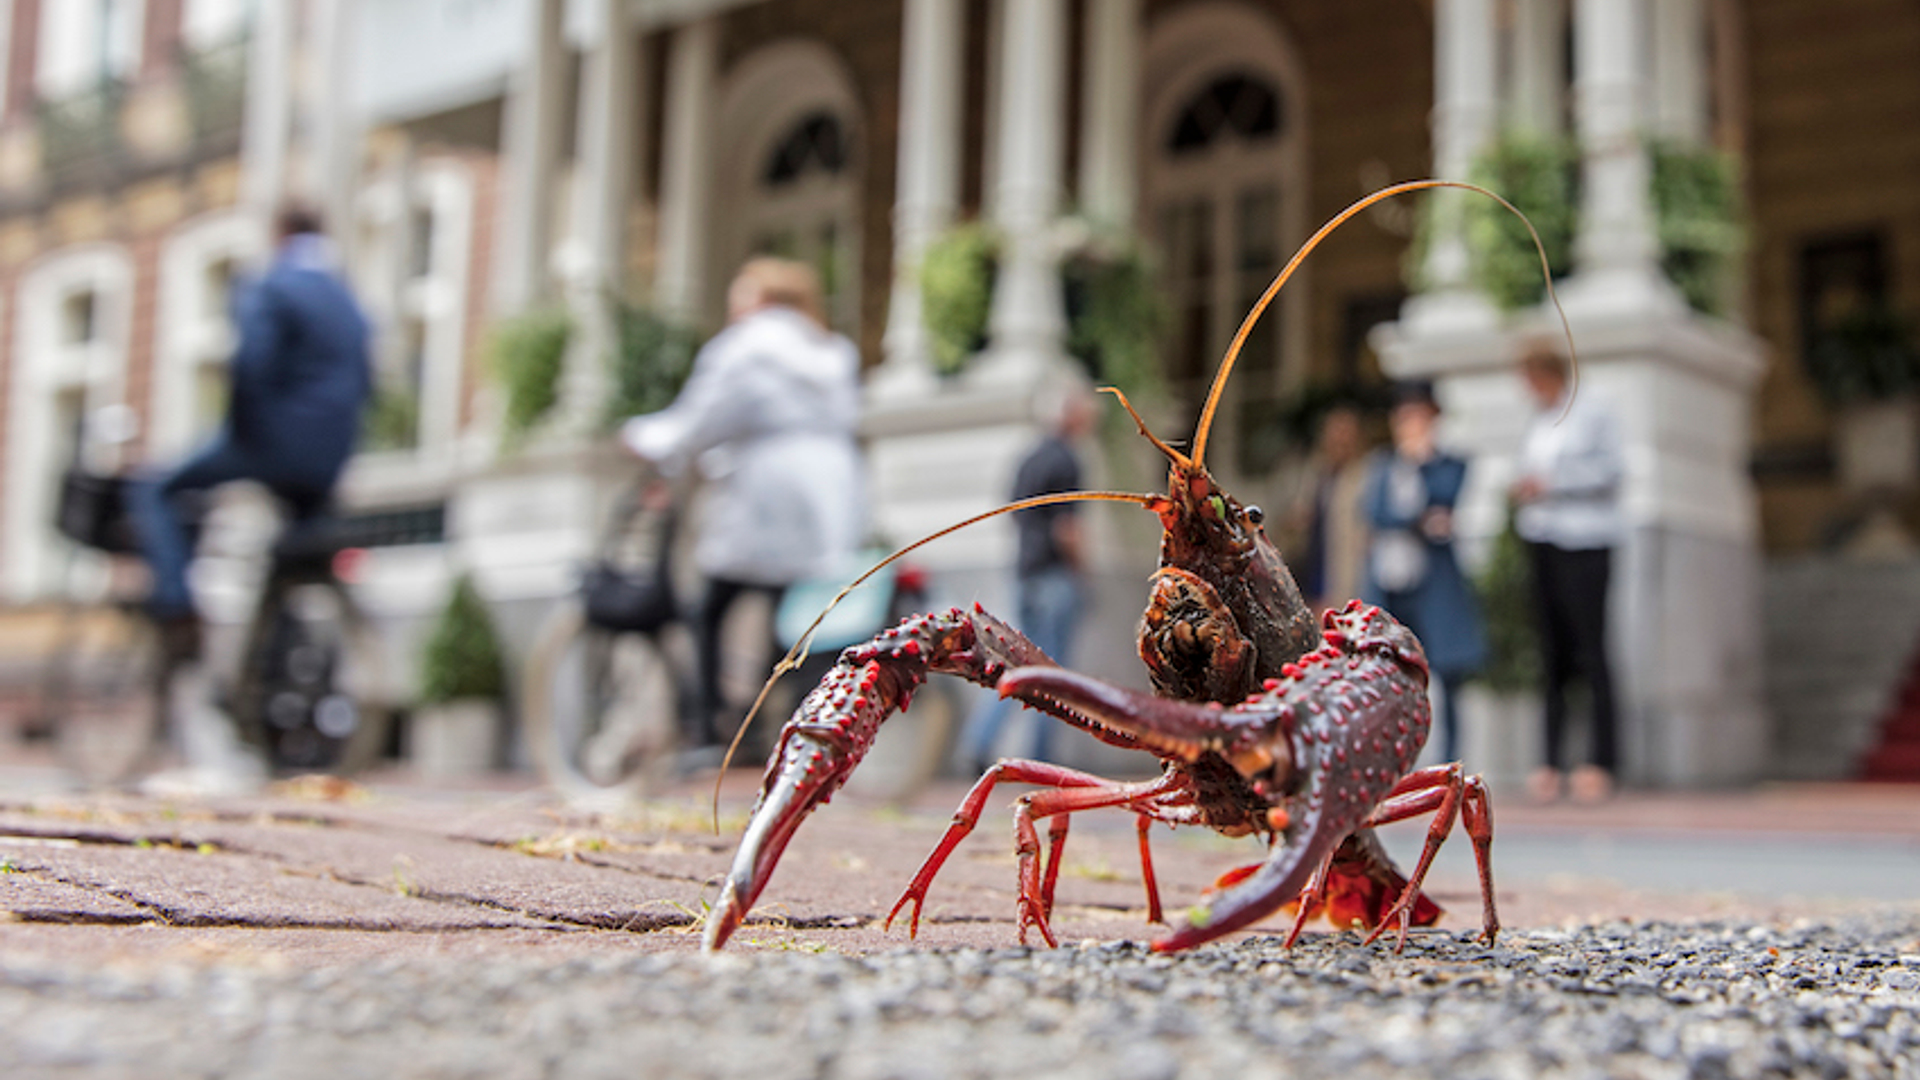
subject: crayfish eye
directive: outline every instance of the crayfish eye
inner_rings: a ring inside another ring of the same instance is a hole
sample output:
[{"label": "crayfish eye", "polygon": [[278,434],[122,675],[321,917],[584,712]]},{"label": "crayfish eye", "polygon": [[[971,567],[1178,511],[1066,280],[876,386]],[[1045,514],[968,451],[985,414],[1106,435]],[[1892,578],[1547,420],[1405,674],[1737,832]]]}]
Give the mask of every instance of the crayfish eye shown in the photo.
[{"label": "crayfish eye", "polygon": [[1264,512],[1258,505],[1250,505],[1244,509],[1244,519],[1250,526],[1258,527],[1264,523]]}]

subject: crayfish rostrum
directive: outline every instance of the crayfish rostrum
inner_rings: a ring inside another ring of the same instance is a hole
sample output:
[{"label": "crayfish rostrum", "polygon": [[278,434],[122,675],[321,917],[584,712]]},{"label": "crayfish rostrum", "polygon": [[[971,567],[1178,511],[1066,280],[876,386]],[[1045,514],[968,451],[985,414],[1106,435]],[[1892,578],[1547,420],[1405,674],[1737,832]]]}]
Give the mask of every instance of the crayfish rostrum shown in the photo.
[{"label": "crayfish rostrum", "polygon": [[[1268,838],[1267,860],[1223,875],[1216,891],[1154,948],[1183,949],[1220,937],[1298,902],[1290,943],[1314,912],[1382,931],[1435,922],[1441,910],[1419,890],[1438,847],[1462,818],[1474,848],[1483,902],[1483,936],[1491,942],[1499,928],[1490,873],[1491,809],[1485,784],[1457,763],[1412,770],[1431,725],[1425,655],[1414,634],[1383,611],[1354,601],[1316,623],[1286,565],[1262,528],[1261,513],[1220,489],[1202,464],[1208,430],[1235,356],[1255,321],[1307,253],[1340,223],[1379,199],[1421,188],[1470,186],[1447,181],[1416,181],[1378,191],[1339,214],[1304,244],[1247,316],[1214,382],[1188,454],[1139,429],[1171,462],[1166,495],[1084,492],[1027,499],[992,513],[1065,500],[1129,501],[1157,513],[1164,528],[1159,564],[1138,636],[1154,695],[1120,689],[1058,667],[1024,636],[978,606],[915,616],[846,651],[782,729],[739,849],[705,929],[705,948],[718,950],[743,921],[799,824],[840,787],[871,745],[880,723],[902,708],[931,671],[957,675],[1056,717],[1106,743],[1158,755],[1164,771],[1150,781],[1118,782],[1042,761],[1002,760],[975,782],[942,839],[888,915],[888,925],[908,907],[913,931],[933,877],[976,823],[994,786],[1004,780],[1039,786],[1016,801],[1017,921],[1023,943],[1031,930],[1055,945],[1049,919],[1070,814],[1109,806],[1136,813],[1150,921],[1164,922],[1146,838],[1152,821]],[[1400,875],[1372,831],[1376,825],[1433,814],[1421,857],[1410,876]],[[1050,841],[1043,861],[1036,825],[1047,821]]]}]

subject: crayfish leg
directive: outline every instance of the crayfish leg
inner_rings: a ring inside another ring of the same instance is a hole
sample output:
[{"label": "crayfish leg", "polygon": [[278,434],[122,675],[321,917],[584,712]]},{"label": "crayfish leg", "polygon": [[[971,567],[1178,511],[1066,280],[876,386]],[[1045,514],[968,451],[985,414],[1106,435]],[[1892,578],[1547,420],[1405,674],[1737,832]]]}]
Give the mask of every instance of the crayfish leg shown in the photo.
[{"label": "crayfish leg", "polygon": [[1465,774],[1462,764],[1457,762],[1415,771],[1402,779],[1369,819],[1369,826],[1405,820],[1429,813],[1433,815],[1418,863],[1393,907],[1384,914],[1368,941],[1376,940],[1390,920],[1400,921],[1399,948],[1403,948],[1409,924],[1421,914],[1419,905],[1427,900],[1420,891],[1433,859],[1459,819],[1463,821],[1473,845],[1483,904],[1483,939],[1490,945],[1497,936],[1499,925],[1490,869],[1492,818],[1489,794],[1482,776]]}]

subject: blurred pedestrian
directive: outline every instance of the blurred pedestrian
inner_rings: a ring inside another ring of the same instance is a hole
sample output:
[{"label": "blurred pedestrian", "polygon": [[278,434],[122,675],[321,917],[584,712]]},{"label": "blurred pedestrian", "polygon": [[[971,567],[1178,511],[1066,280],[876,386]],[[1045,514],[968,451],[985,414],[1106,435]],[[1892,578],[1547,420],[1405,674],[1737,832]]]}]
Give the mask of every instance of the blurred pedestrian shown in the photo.
[{"label": "blurred pedestrian", "polygon": [[227,415],[219,433],[182,463],[131,488],[135,524],[153,579],[148,605],[176,652],[190,656],[198,651],[199,618],[186,574],[193,555],[191,534],[179,511],[180,496],[250,479],[269,488],[296,522],[324,511],[355,445],[372,385],[369,323],[341,273],[317,212],[289,203],[275,218],[276,247],[264,275],[238,289],[233,307],[238,342],[230,362]]},{"label": "blurred pedestrian", "polygon": [[1525,433],[1518,478],[1510,493],[1516,505],[1515,529],[1530,549],[1545,670],[1544,702],[1545,762],[1529,780],[1529,791],[1539,801],[1551,801],[1561,794],[1567,690],[1576,673],[1585,677],[1591,697],[1591,756],[1565,779],[1575,800],[1590,802],[1609,797],[1617,764],[1615,700],[1607,643],[1607,609],[1612,549],[1623,529],[1617,496],[1624,469],[1619,433],[1612,411],[1591,391],[1569,399],[1570,369],[1566,357],[1551,346],[1533,345],[1524,353],[1519,370],[1537,407]]},{"label": "blurred pedestrian", "polygon": [[728,612],[744,594],[765,593],[776,607],[787,585],[835,570],[863,539],[865,524],[864,480],[855,438],[859,401],[859,356],[852,342],[827,327],[820,279],[810,266],[785,259],[753,258],[742,267],[728,289],[728,326],[701,348],[685,386],[670,407],[626,421],[621,434],[628,448],[676,478],[694,464],[713,486],[696,542],[696,562],[707,582],[696,622],[698,697],[693,716],[683,718],[683,741],[695,751],[722,743],[721,630]]},{"label": "blurred pedestrian", "polygon": [[1437,447],[1435,426],[1440,411],[1430,383],[1410,382],[1396,386],[1390,418],[1392,446],[1375,455],[1363,501],[1371,528],[1365,599],[1386,609],[1413,630],[1423,644],[1433,677],[1441,685],[1440,744],[1443,761],[1458,761],[1458,702],[1460,689],[1486,662],[1485,632],[1475,594],[1455,560],[1453,511],[1465,481],[1468,461]]},{"label": "blurred pedestrian", "polygon": [[[1013,516],[1018,538],[1016,573],[1016,627],[1058,664],[1069,664],[1084,601],[1085,544],[1077,504],[1069,503],[1023,510]],[[1054,403],[1048,434],[1024,456],[1018,467],[1010,495],[1012,501],[1082,488],[1081,462],[1073,444],[1091,430],[1096,414],[1095,401],[1084,386],[1068,386]],[[994,748],[1013,702],[994,696],[985,699],[969,718],[962,737],[963,751],[976,774],[985,772],[994,759]],[[1030,712],[1029,760],[1051,761],[1051,738],[1056,725],[1051,718]]]},{"label": "blurred pedestrian", "polygon": [[1361,503],[1369,471],[1361,412],[1351,404],[1337,404],[1321,418],[1309,482],[1294,512],[1294,528],[1304,535],[1305,542],[1295,570],[1304,595],[1316,611],[1339,606],[1363,593],[1369,528]]}]

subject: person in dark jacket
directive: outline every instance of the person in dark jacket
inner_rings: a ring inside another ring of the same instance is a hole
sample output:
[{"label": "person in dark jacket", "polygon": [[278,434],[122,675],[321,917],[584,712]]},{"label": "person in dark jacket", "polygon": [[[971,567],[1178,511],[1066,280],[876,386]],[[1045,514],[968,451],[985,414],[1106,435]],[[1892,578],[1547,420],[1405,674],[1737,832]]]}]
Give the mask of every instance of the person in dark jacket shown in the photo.
[{"label": "person in dark jacket", "polygon": [[133,510],[142,545],[154,572],[149,611],[166,626],[198,625],[186,571],[192,556],[190,536],[176,508],[177,496],[240,480],[259,481],[277,495],[297,521],[322,511],[354,448],[372,383],[368,320],[334,264],[317,213],[289,205],[276,217],[276,251],[264,275],[243,289],[233,307],[239,340],[230,364],[230,402],[224,425],[211,441],[177,467],[132,486]]},{"label": "person in dark jacket", "polygon": [[1390,422],[1394,445],[1375,457],[1364,496],[1365,513],[1373,529],[1364,599],[1386,609],[1415,632],[1424,647],[1433,676],[1441,685],[1443,697],[1439,721],[1443,761],[1458,761],[1458,699],[1461,686],[1485,665],[1487,647],[1483,625],[1474,591],[1456,561],[1453,543],[1453,510],[1465,481],[1467,461],[1437,448],[1434,427],[1440,410],[1428,383],[1409,383],[1397,387]]}]

